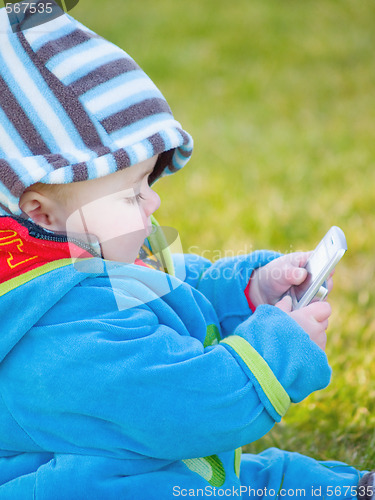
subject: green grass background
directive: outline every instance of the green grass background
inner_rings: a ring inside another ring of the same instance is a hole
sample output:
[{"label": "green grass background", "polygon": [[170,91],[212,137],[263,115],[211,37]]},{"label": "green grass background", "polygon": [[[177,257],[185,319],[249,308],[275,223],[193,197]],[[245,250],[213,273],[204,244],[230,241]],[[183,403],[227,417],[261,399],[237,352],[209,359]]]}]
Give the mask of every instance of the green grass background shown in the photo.
[{"label": "green grass background", "polygon": [[220,256],[267,248],[284,252],[312,249],[331,225],[341,225],[347,236],[349,251],[337,268],[331,301],[333,309],[328,335],[327,353],[334,372],[330,387],[292,407],[284,420],[262,439],[246,447],[246,451],[257,452],[272,445],[324,459],[339,459],[366,469],[375,466],[375,362],[374,258],[375,230],[374,211],[375,161],[375,60],[375,0],[235,0],[231,2],[220,0],[113,0],[109,2],[81,0],[71,14],[130,53],[156,83],[167,98],[176,117],[195,138],[195,154],[185,170],[158,183],[156,187],[163,201],[157,215],[158,220],[179,229],[185,252],[194,251],[214,260]]}]

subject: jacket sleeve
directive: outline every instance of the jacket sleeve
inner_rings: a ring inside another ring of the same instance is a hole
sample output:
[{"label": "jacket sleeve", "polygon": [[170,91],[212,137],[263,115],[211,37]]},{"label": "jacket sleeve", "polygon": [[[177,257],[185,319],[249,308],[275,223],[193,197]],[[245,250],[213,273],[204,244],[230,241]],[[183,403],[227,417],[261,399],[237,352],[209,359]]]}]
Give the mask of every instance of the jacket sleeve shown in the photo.
[{"label": "jacket sleeve", "polygon": [[212,304],[219,319],[223,337],[231,334],[238,325],[252,314],[244,293],[253,271],[265,265],[281,255],[279,253],[263,250],[246,255],[222,258],[213,263],[203,257],[194,254],[174,255],[174,262],[177,275],[185,276],[184,281],[200,291]]},{"label": "jacket sleeve", "polygon": [[[133,307],[121,310],[113,308],[113,292],[93,278],[91,286],[76,286],[18,344],[1,365],[6,383],[0,385],[4,405],[31,442],[36,444],[38,450],[108,456],[115,458],[141,458],[145,456],[169,460],[211,455],[235,448],[261,438],[287,410],[291,400],[297,402],[328,383],[330,372],[325,355],[287,314],[271,306],[262,306],[229,336],[217,345],[205,348],[197,336],[204,337],[206,325],[198,310],[195,315],[178,316],[173,314],[169,297],[143,305],[131,298]],[[186,289],[184,310],[190,307]],[[189,335],[194,329],[195,337]]]}]

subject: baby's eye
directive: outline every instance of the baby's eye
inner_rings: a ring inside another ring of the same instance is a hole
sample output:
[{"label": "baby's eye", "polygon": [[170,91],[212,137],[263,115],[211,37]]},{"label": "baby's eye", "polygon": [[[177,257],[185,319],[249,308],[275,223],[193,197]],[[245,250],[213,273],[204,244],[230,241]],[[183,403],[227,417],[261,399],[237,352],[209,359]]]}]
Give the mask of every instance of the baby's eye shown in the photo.
[{"label": "baby's eye", "polygon": [[128,203],[132,204],[139,203],[140,201],[145,199],[141,193],[138,194],[132,197],[126,197],[125,200]]}]

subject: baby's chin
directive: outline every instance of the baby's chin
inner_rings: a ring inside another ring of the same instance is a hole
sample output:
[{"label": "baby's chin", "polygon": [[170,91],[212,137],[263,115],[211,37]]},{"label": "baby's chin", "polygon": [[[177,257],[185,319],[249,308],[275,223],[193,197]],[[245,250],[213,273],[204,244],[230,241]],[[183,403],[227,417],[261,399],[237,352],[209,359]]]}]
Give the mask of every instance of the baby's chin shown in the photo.
[{"label": "baby's chin", "polygon": [[135,262],[138,257],[141,248],[148,234],[145,230],[140,234],[136,234],[119,237],[101,244],[103,259],[130,264]]}]

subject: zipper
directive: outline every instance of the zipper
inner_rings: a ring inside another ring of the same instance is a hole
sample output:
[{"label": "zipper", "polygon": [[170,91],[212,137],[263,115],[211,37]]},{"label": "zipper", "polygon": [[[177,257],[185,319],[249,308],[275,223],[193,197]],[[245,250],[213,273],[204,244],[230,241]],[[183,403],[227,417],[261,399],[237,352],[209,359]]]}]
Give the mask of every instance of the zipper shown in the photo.
[{"label": "zipper", "polygon": [[72,238],[65,235],[60,235],[51,233],[38,226],[31,221],[22,217],[14,215],[9,216],[7,215],[0,215],[0,218],[5,218],[9,217],[13,219],[21,225],[26,228],[30,236],[36,239],[60,243],[67,243],[71,242],[83,250],[87,251],[89,253],[94,257],[102,258],[101,253],[97,252],[92,246],[76,238]]},{"label": "zipper", "polygon": [[89,245],[85,243],[80,240],[73,238],[69,238],[66,236],[51,235],[47,233],[43,233],[43,234],[39,232],[34,229],[28,229],[30,236],[40,240],[45,240],[53,242],[66,243],[70,242],[76,245],[80,248],[86,251],[95,257],[101,258],[101,255],[97,252]]}]

